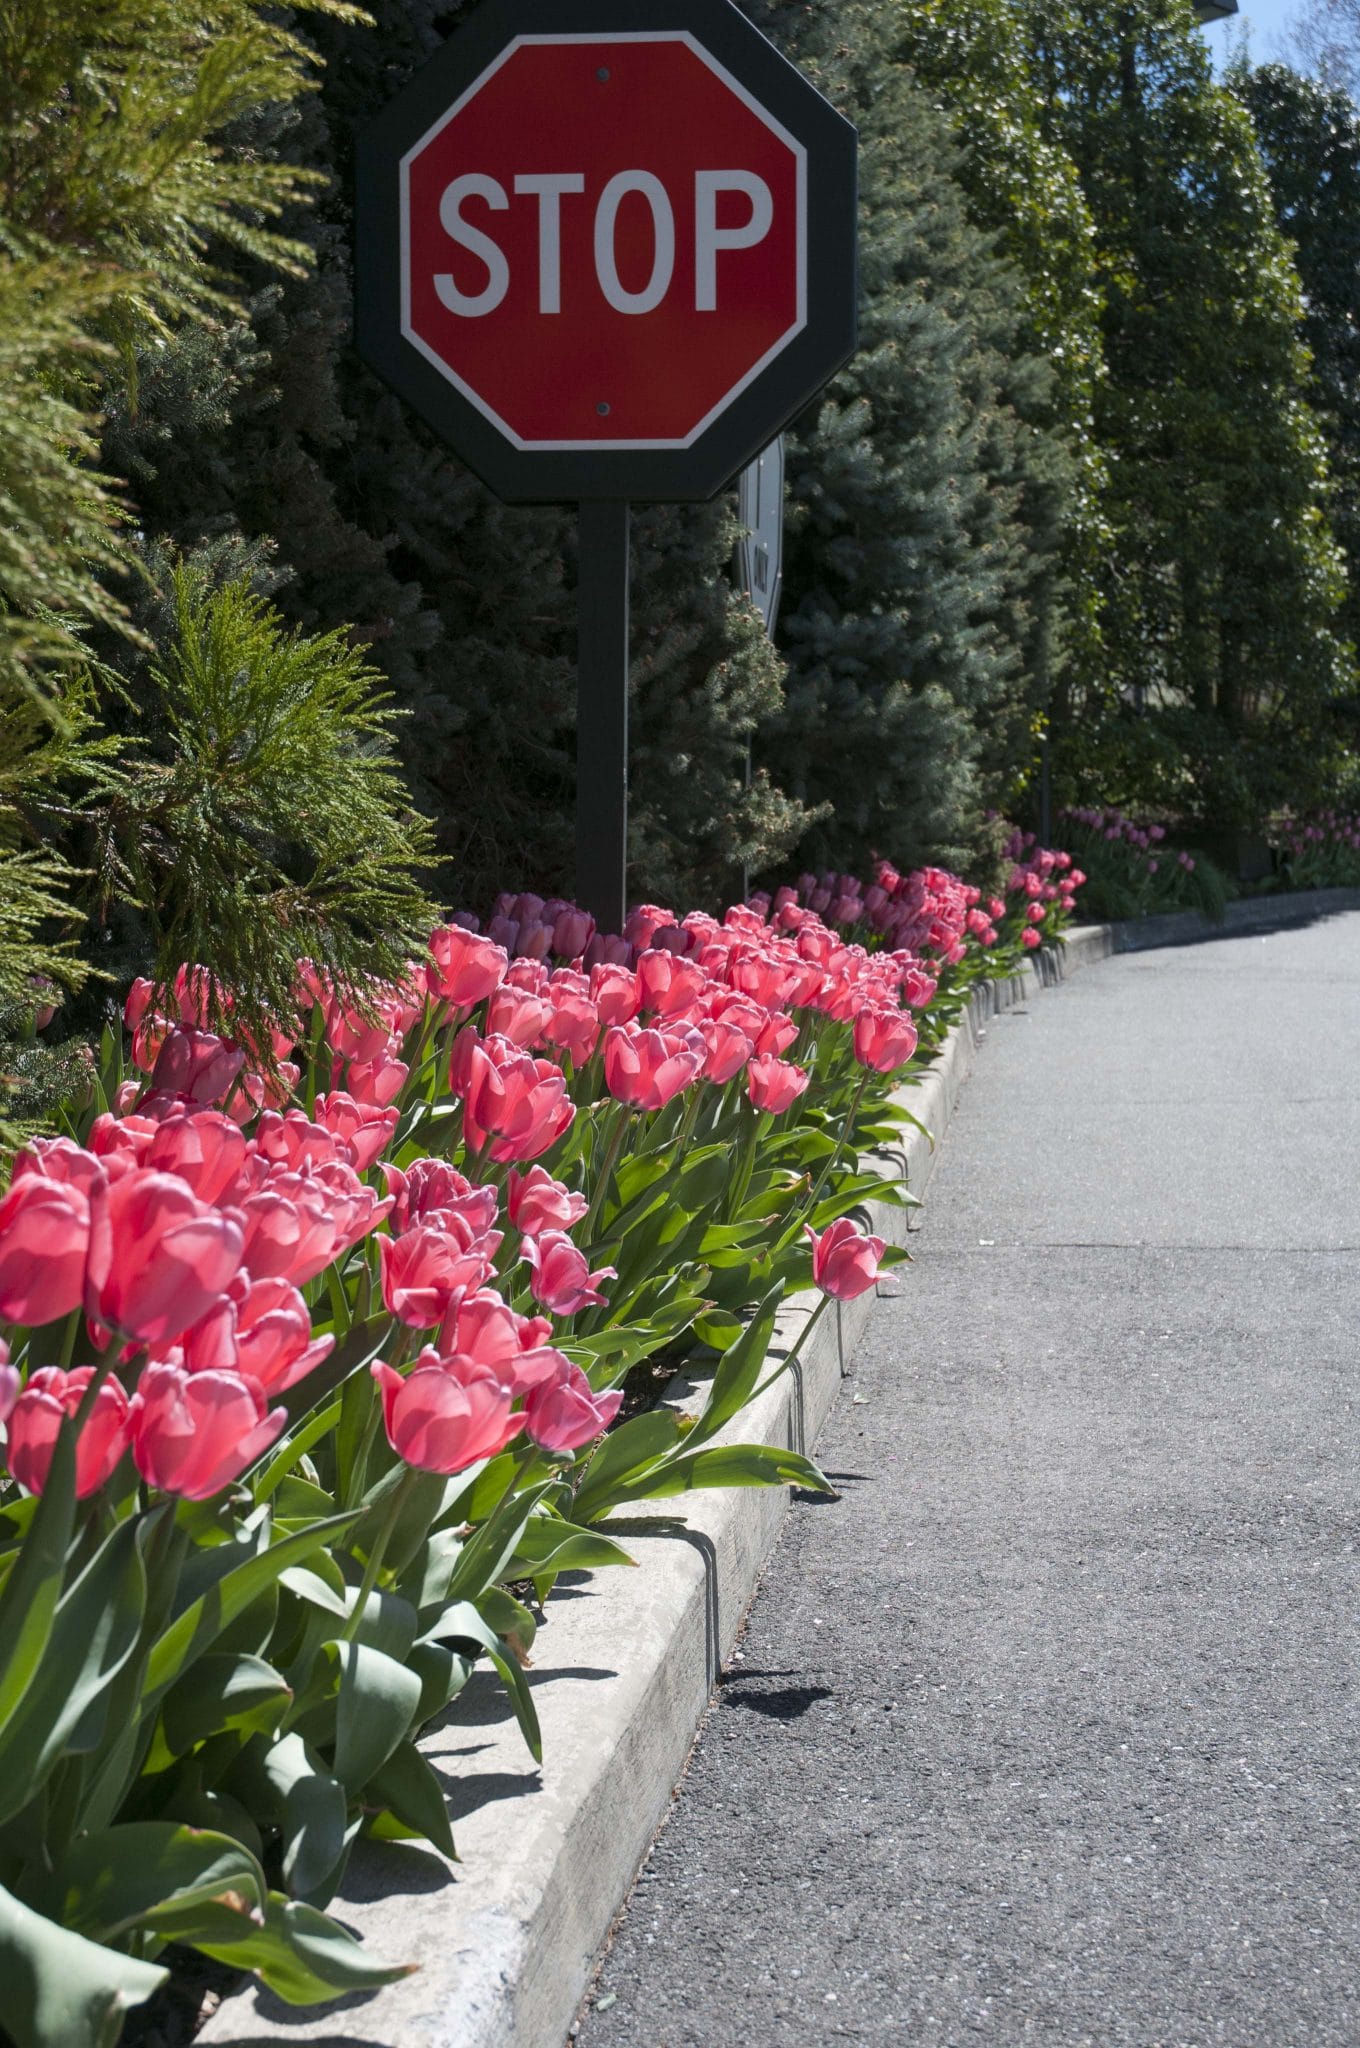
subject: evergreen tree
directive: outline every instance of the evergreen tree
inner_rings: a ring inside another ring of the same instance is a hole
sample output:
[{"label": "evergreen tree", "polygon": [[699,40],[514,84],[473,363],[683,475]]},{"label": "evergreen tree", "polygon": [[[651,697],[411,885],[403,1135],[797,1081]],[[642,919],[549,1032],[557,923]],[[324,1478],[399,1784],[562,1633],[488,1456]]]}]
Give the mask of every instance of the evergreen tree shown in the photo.
[{"label": "evergreen tree", "polygon": [[[947,118],[960,147],[955,173],[967,194],[972,220],[996,236],[1000,250],[1020,269],[1025,285],[1023,314],[1009,359],[1015,369],[1003,395],[1030,430],[1029,473],[1021,510],[1036,550],[1053,561],[1036,594],[1025,658],[1048,722],[1062,730],[1080,718],[1085,700],[1103,689],[1101,568],[1110,536],[1101,511],[1106,464],[1092,427],[1104,360],[1093,226],[1076,165],[1045,129],[1043,106],[1055,88],[1024,29],[1024,12],[1011,0],[895,0],[895,50]],[[1031,367],[1036,356],[1046,362],[1049,374],[1036,379]]]},{"label": "evergreen tree", "polygon": [[[132,509],[111,468],[96,468],[102,410],[133,419],[144,374],[173,358],[180,404],[213,415],[216,374],[200,399],[194,370],[216,365],[216,338],[234,313],[233,263],[300,276],[309,252],[279,224],[316,183],[316,175],[243,139],[252,121],[274,120],[314,84],[314,60],[263,0],[17,0],[0,12],[0,127],[5,135],[6,173],[0,210],[0,823],[0,1142],[60,1084],[70,1059],[33,1044],[35,1017],[51,1008],[52,982],[76,991],[91,971],[77,939],[92,844],[114,853],[113,816],[154,760],[149,720],[136,740],[97,731],[99,715],[131,723],[125,682],[95,657],[94,634],[133,671],[153,644],[132,617],[140,593]],[[390,955],[352,902],[319,885],[314,907],[330,915],[327,949],[347,975],[379,968]],[[387,890],[420,900],[409,869],[422,850],[394,790]],[[208,967],[237,899],[224,892],[200,904]],[[351,741],[366,746],[375,737],[356,697],[350,704]],[[171,871],[190,843],[168,831],[161,848]],[[305,0],[312,11],[353,18],[344,0]],[[171,974],[179,961],[149,954],[141,963]],[[277,921],[268,927],[279,960],[289,939]],[[120,891],[129,886],[127,859],[112,868]]]},{"label": "evergreen tree", "polygon": [[[1226,829],[1252,824],[1276,801],[1304,801],[1328,761],[1334,700],[1349,686],[1349,663],[1333,624],[1342,589],[1341,565],[1326,523],[1326,478],[1320,435],[1309,408],[1298,283],[1244,108],[1213,80],[1190,0],[1029,0],[1026,17],[1038,67],[1053,87],[1044,104],[1045,131],[1076,163],[1095,225],[1107,376],[1098,389],[1095,426],[1111,470],[1107,509],[1114,538],[1106,588],[1105,641],[1121,708],[1096,740],[1107,799],[1177,806]],[[1081,789],[1093,759],[1080,740],[1066,752],[1069,789]]]},{"label": "evergreen tree", "polygon": [[[136,417],[120,423],[119,460],[143,465],[138,500],[149,527],[188,549],[228,533],[265,546],[278,601],[299,624],[325,630],[347,620],[379,666],[405,714],[399,738],[415,800],[435,817],[451,900],[480,906],[500,887],[570,890],[573,878],[576,523],[574,509],[503,506],[359,363],[350,346],[349,199],[353,136],[458,23],[466,8],[415,0],[380,0],[375,31],[344,23],[314,23],[307,31],[324,66],[322,93],[293,115],[289,131],[259,134],[258,147],[285,151],[329,180],[322,202],[288,223],[314,253],[312,273],[277,290],[261,280],[248,325],[206,371],[215,398],[187,362],[147,390]],[[801,831],[801,810],[745,774],[753,725],[780,705],[782,667],[749,609],[734,602],[728,573],[733,531],[728,507],[639,509],[635,524],[631,883],[636,893],[714,896],[729,891],[743,862],[781,859]]]},{"label": "evergreen tree", "polygon": [[906,862],[926,856],[965,862],[989,804],[1008,794],[1037,708],[1030,617],[1052,555],[1025,517],[1043,467],[1035,431],[1008,400],[1023,387],[1036,412],[1047,400],[1048,368],[1022,344],[1023,282],[967,217],[956,143],[895,53],[895,9],[865,0],[819,12],[774,0],[755,15],[859,126],[861,145],[861,350],[792,437],[782,643],[791,665],[786,711],[759,743],[776,782],[806,803],[830,806],[825,823],[804,842],[807,856],[852,863],[878,852]]},{"label": "evergreen tree", "polygon": [[1303,291],[1305,339],[1310,356],[1307,397],[1324,436],[1331,489],[1329,504],[1331,527],[1345,560],[1349,585],[1336,624],[1351,645],[1360,644],[1360,324],[1360,116],[1348,94],[1319,84],[1277,63],[1251,70],[1244,62],[1234,67],[1227,82],[1250,112],[1268,174],[1277,223],[1291,244]]}]

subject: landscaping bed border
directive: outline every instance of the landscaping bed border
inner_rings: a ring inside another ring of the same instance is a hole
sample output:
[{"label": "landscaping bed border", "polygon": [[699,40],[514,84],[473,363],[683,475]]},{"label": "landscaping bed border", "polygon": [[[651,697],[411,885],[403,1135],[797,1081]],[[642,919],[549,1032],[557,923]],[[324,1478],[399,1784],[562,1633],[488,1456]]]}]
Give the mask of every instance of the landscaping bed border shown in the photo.
[{"label": "landscaping bed border", "polygon": [[[706,1491],[686,1502],[684,1528],[644,1514],[618,1514],[609,1526],[637,1560],[637,1569],[563,1575],[535,1644],[533,1685],[544,1738],[545,1766],[535,1767],[494,1679],[479,1672],[420,1747],[446,1782],[461,1863],[455,1867],[429,1845],[360,1843],[331,1911],[384,1959],[417,1963],[416,1973],[388,1987],[307,2010],[290,2007],[252,1983],[223,2001],[197,2036],[204,2048],[308,2042],[327,2048],[555,2048],[567,2035],[597,1953],[668,1805],[713,1688],[783,1523],[788,1492],[774,1488]],[[943,1135],[989,1019],[1121,948],[1111,925],[1071,929],[1061,950],[1044,949],[1004,981],[980,984],[930,1069],[901,1097],[936,1140]],[[762,1441],[812,1451],[871,1309],[872,1293],[822,1316],[789,1372],[730,1424],[716,1441]],[[894,1166],[919,1198],[931,1177],[935,1148],[923,1130],[907,1128]],[[789,1298],[777,1320],[770,1356],[787,1356],[822,1298],[811,1290]],[[912,1211],[873,1204],[872,1228],[900,1245]],[[683,1401],[691,1389],[678,1379],[666,1398]]]},{"label": "landscaping bed border", "polygon": [[1161,913],[1104,927],[1113,933],[1113,952],[1123,953],[1246,935],[1313,921],[1318,918],[1360,909],[1360,888],[1338,887],[1274,893],[1235,900],[1227,905],[1222,922],[1216,922],[1195,911]]}]

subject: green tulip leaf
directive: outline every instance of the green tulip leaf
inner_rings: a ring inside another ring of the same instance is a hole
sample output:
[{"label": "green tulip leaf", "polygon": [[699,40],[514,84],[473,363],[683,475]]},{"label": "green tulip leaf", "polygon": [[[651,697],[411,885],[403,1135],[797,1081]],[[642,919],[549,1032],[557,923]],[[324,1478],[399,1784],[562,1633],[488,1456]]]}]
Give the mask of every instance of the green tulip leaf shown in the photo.
[{"label": "green tulip leaf", "polygon": [[33,1797],[78,1731],[83,1750],[95,1749],[103,1732],[108,1690],[139,1644],[146,1593],[146,1576],[140,1551],[144,1525],[134,1518],[118,1524],[58,1603],[40,1662],[0,1739],[0,1823],[10,1818]]},{"label": "green tulip leaf", "polygon": [[339,1645],[341,1671],[337,1712],[334,1772],[354,1798],[410,1731],[419,1707],[422,1686],[419,1676],[394,1659],[357,1641]]},{"label": "green tulip leaf", "polygon": [[365,1804],[389,1812],[407,1834],[414,1833],[431,1843],[451,1860],[458,1861],[443,1791],[437,1774],[412,1741],[403,1741],[374,1775],[365,1791]]},{"label": "green tulip leaf", "polygon": [[42,1895],[64,1925],[101,1942],[114,1942],[136,1927],[156,1929],[156,1915],[163,1909],[181,1910],[229,1894],[262,1908],[268,1893],[264,1875],[255,1857],[238,1842],[221,1833],[165,1822],[136,1822],[80,1836],[65,1853]]},{"label": "green tulip leaf", "polygon": [[127,2013],[146,2002],[166,1979],[167,1971],[103,1947],[33,1911],[0,1886],[0,1981],[4,1985],[3,2025],[15,2048],[115,2048]]}]

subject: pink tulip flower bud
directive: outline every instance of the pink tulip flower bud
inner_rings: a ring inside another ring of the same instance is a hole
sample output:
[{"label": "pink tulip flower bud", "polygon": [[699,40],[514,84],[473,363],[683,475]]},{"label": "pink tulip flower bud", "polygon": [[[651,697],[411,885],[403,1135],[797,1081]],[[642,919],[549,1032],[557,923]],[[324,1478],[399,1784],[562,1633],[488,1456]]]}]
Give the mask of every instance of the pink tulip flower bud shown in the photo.
[{"label": "pink tulip flower bud", "polygon": [[607,1298],[598,1291],[597,1283],[616,1274],[616,1269],[608,1266],[591,1273],[585,1256],[562,1232],[544,1231],[536,1237],[527,1235],[522,1242],[522,1255],[531,1272],[530,1289],[535,1299],[555,1316],[570,1317],[585,1307],[604,1304]]},{"label": "pink tulip flower bud", "polygon": [[173,1114],[160,1121],[140,1161],[146,1168],[175,1175],[185,1181],[200,1201],[212,1205],[228,1199],[243,1172],[247,1155],[247,1141],[234,1120],[217,1111],[200,1109]]},{"label": "pink tulip flower bud", "polygon": [[439,1215],[399,1236],[379,1239],[383,1301],[389,1312],[411,1328],[429,1329],[441,1324],[458,1294],[478,1288],[489,1278],[502,1237],[496,1232],[475,1235],[467,1224],[460,1229],[443,1228],[444,1219]]},{"label": "pink tulip flower bud", "polygon": [[155,1346],[171,1343],[202,1318],[240,1267],[245,1234],[240,1212],[215,1210],[200,1202],[184,1179],[145,1168],[133,1168],[117,1180],[92,1189],[84,1301],[88,1316],[125,1336]]},{"label": "pink tulip flower bud", "polygon": [[381,1110],[357,1101],[345,1092],[335,1091],[328,1095],[318,1095],[313,1104],[313,1115],[317,1122],[336,1136],[344,1139],[351,1149],[355,1168],[360,1174],[369,1170],[389,1143],[399,1120],[399,1111],[393,1106]]},{"label": "pink tulip flower bud", "polygon": [[807,1088],[809,1076],[805,1070],[791,1063],[784,1062],[772,1055],[762,1055],[751,1059],[747,1071],[749,1097],[757,1111],[778,1114],[788,1109]]},{"label": "pink tulip flower bud", "polygon": [[581,957],[595,934],[595,921],[588,913],[571,905],[560,912],[553,925],[553,950],[559,958],[570,961]]},{"label": "pink tulip flower bud", "polygon": [[631,1025],[612,1028],[606,1033],[604,1055],[606,1085],[615,1098],[649,1111],[660,1109],[700,1074],[707,1057],[707,1048],[696,1032],[697,1051],[682,1034],[658,1029],[641,1030]]},{"label": "pink tulip flower bud", "polygon": [[585,1197],[570,1190],[547,1173],[542,1167],[532,1166],[524,1175],[511,1168],[508,1177],[508,1208],[512,1223],[523,1235],[534,1236],[546,1230],[565,1232],[587,1212],[588,1204]]},{"label": "pink tulip flower bud", "polygon": [[426,970],[427,986],[434,999],[466,1009],[485,999],[503,978],[508,964],[508,953],[493,934],[483,937],[456,924],[438,927],[429,941],[430,962]]},{"label": "pink tulip flower bud", "polygon": [[245,1063],[244,1049],[206,1031],[175,1026],[166,1034],[151,1074],[153,1091],[185,1097],[194,1104],[211,1105],[227,1093]]},{"label": "pink tulip flower bud", "polygon": [[507,982],[496,990],[489,1000],[487,1014],[487,1032],[505,1037],[523,1050],[540,1044],[553,1014],[552,1004],[546,996],[530,993]]},{"label": "pink tulip flower bud", "polygon": [[450,1476],[483,1459],[497,1455],[521,1431],[523,1418],[512,1410],[512,1397],[492,1371],[457,1356],[444,1361],[431,1349],[424,1350],[408,1378],[379,1361],[370,1369],[380,1388],[386,1432],[393,1449],[409,1466]]},{"label": "pink tulip flower bud", "polygon": [[129,1421],[134,1461],[141,1476],[158,1490],[192,1500],[206,1500],[234,1482],[273,1444],[284,1428],[288,1413],[282,1406],[268,1412],[263,1391],[256,1381],[234,1371],[212,1370],[191,1374],[173,1363],[150,1363],[144,1368],[130,1406]]},{"label": "pink tulip flower bud", "polygon": [[486,1288],[459,1297],[439,1331],[438,1346],[441,1354],[452,1352],[468,1357],[480,1365],[495,1368],[499,1378],[517,1394],[525,1391],[539,1376],[532,1368],[523,1385],[519,1384],[522,1361],[531,1354],[538,1354],[551,1333],[551,1321],[542,1317],[524,1317],[515,1312],[494,1289]]},{"label": "pink tulip flower bud", "polygon": [[0,1320],[31,1326],[43,1325],[69,1314],[83,1299],[85,1270],[90,1242],[90,1194],[103,1180],[102,1174],[86,1188],[39,1173],[27,1173],[15,1179],[0,1205]]},{"label": "pink tulip flower bud", "polygon": [[[32,1494],[40,1495],[46,1483],[62,1420],[77,1413],[95,1370],[86,1366],[67,1372],[55,1367],[35,1370],[13,1404],[8,1427],[8,1462],[13,1477]],[[76,1445],[76,1497],[86,1498],[106,1482],[121,1459],[128,1442],[129,1399],[120,1383],[110,1376],[101,1386]]]},{"label": "pink tulip flower bud", "polygon": [[531,1439],[544,1449],[556,1453],[573,1452],[600,1436],[618,1413],[623,1398],[621,1389],[602,1394],[594,1393],[584,1372],[573,1362],[561,1358],[562,1371],[530,1390],[524,1410],[524,1426]]},{"label": "pink tulip flower bud", "polygon": [[811,1244],[814,1283],[825,1293],[839,1300],[850,1301],[867,1292],[878,1279],[885,1242],[860,1230],[849,1217],[836,1219],[820,1236],[810,1225],[804,1227]]},{"label": "pink tulip flower bud", "polygon": [[590,968],[589,996],[604,1027],[626,1023],[635,1017],[641,1005],[642,996],[636,971],[630,967],[616,963],[602,962]]},{"label": "pink tulip flower bud", "polygon": [[[335,1337],[329,1333],[313,1341],[310,1314],[299,1291],[284,1279],[274,1278],[248,1282],[234,1306],[234,1368],[256,1382],[267,1396],[277,1396],[293,1386],[323,1362],[334,1349]],[[185,1338],[187,1354],[190,1340]]]},{"label": "pink tulip flower bud", "polygon": [[133,981],[124,1005],[124,1025],[129,1032],[135,1031],[145,1016],[154,993],[154,983],[142,976]]},{"label": "pink tulip flower bud", "polygon": [[885,1006],[873,1006],[861,1010],[855,1018],[853,1032],[854,1055],[859,1063],[872,1071],[888,1074],[903,1066],[914,1054],[918,1041],[917,1030],[910,1017],[903,1011]]}]

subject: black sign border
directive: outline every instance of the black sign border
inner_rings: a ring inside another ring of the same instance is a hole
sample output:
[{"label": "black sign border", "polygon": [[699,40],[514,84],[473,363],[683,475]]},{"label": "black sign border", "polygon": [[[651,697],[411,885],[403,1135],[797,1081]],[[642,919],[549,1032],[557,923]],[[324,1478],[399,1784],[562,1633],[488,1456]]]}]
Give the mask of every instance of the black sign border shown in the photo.
[{"label": "black sign border", "polygon": [[[361,133],[356,147],[355,340],[362,357],[499,496],[512,504],[581,501],[703,501],[715,496],[800,413],[854,352],[857,340],[857,138],[855,129],[729,0],[486,0]],[[689,32],[806,148],[808,156],[807,325],[688,449],[551,451],[517,449],[401,333],[399,167],[404,154],[516,36],[640,32]]]}]

